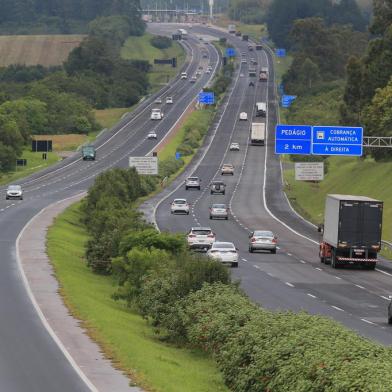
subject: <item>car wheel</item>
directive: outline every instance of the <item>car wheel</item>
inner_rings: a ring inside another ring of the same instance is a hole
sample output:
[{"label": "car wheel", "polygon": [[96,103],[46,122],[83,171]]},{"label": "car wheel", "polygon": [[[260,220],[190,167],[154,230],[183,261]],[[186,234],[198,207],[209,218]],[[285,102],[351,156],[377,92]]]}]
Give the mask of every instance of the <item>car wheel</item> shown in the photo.
[{"label": "car wheel", "polygon": [[225,191],[224,190],[222,194],[225,195]]},{"label": "car wheel", "polygon": [[228,220],[228,217],[225,217],[225,220]]},{"label": "car wheel", "polygon": [[271,254],[276,254],[276,249],[272,249],[274,250],[271,250]]},{"label": "car wheel", "polygon": [[199,185],[198,190],[201,190],[201,187]]},{"label": "car wheel", "polygon": [[231,173],[232,177],[234,174],[235,173]]},{"label": "car wheel", "polygon": [[210,215],[209,219],[212,220],[213,219],[211,215]]},{"label": "car wheel", "polygon": [[20,200],[23,200],[23,197],[20,197]]},{"label": "car wheel", "polygon": [[374,270],[376,266],[376,264],[374,263],[370,264],[368,264],[367,267],[368,270]]},{"label": "car wheel", "polygon": [[188,190],[188,187],[186,185],[185,189]]},{"label": "car wheel", "polygon": [[392,316],[391,316],[389,317],[388,318],[388,324],[390,324],[391,326],[392,322]]},{"label": "car wheel", "polygon": [[233,268],[238,268],[238,262],[236,263],[232,263],[231,266]]},{"label": "car wheel", "polygon": [[251,247],[249,247],[249,253],[253,253],[253,248]]},{"label": "car wheel", "polygon": [[210,192],[211,196],[213,193],[211,190]]}]

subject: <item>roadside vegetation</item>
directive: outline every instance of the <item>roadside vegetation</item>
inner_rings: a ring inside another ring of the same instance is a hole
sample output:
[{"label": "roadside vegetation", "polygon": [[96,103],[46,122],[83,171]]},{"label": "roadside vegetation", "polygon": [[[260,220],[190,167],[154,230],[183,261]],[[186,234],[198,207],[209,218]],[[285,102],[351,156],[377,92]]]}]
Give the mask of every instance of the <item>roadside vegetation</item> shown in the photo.
[{"label": "roadside vegetation", "polygon": [[319,391],[388,391],[392,388],[391,365],[391,350],[364,339],[330,319],[301,313],[267,311],[252,303],[230,279],[229,271],[218,262],[188,253],[183,235],[158,232],[144,221],[135,208],[135,201],[149,191],[149,180],[139,176],[134,169],[116,169],[100,175],[82,203],[71,207],[57,219],[48,234],[48,252],[54,264],[65,301],[75,315],[83,320],[90,333],[117,364],[134,376],[137,382],[160,391],[222,391],[227,390],[256,392],[262,390]]}]

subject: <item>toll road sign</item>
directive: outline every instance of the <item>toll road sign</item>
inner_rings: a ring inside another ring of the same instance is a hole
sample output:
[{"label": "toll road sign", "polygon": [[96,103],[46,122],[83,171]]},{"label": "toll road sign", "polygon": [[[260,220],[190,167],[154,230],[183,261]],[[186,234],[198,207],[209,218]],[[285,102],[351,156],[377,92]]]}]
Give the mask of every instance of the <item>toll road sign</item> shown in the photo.
[{"label": "toll road sign", "polygon": [[276,140],[275,145],[275,153],[278,154],[291,154],[306,155],[310,155],[311,153],[311,140],[300,140],[294,141]]},{"label": "toll road sign", "polygon": [[215,103],[215,99],[214,92],[200,92],[199,95],[199,103],[210,105],[214,104]]},{"label": "toll road sign", "polygon": [[276,126],[276,131],[275,154],[292,154],[307,155],[311,154],[312,146],[312,127],[308,125],[282,125],[280,124]]},{"label": "toll road sign", "polygon": [[351,127],[329,126],[313,126],[312,145],[312,154],[317,155],[330,155],[353,156],[362,156],[363,150],[363,127]]},{"label": "toll road sign", "polygon": [[236,53],[234,48],[227,48],[226,51],[226,56],[229,57],[235,57]]}]

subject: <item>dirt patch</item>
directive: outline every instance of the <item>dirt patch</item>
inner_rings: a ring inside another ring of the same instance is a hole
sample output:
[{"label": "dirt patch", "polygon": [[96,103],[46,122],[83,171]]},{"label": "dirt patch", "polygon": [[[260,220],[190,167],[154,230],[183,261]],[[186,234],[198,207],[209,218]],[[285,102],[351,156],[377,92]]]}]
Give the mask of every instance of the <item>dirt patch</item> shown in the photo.
[{"label": "dirt patch", "polygon": [[78,46],[85,36],[81,35],[15,35],[11,36],[0,36],[0,66],[7,66],[13,64],[35,65],[39,64],[47,66],[61,65],[67,58],[71,50]]}]

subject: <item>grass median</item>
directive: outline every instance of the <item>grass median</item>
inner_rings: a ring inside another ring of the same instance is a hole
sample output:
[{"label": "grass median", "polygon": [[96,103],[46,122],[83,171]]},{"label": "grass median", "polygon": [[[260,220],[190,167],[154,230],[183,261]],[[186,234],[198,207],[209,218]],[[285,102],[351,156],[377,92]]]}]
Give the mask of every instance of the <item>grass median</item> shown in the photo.
[{"label": "grass median", "polygon": [[227,391],[216,365],[207,355],[197,350],[178,348],[160,341],[153,328],[138,314],[129,310],[125,305],[112,299],[111,296],[115,289],[112,277],[93,274],[87,267],[84,258],[84,245],[88,238],[84,228],[80,223],[78,210],[81,203],[76,203],[55,219],[55,224],[49,228],[47,239],[48,254],[54,266],[55,272],[61,288],[60,292],[72,314],[80,320],[92,338],[99,343],[108,358],[112,359],[113,363],[131,376],[135,382],[148,390],[170,392],[182,391],[209,392]]}]

